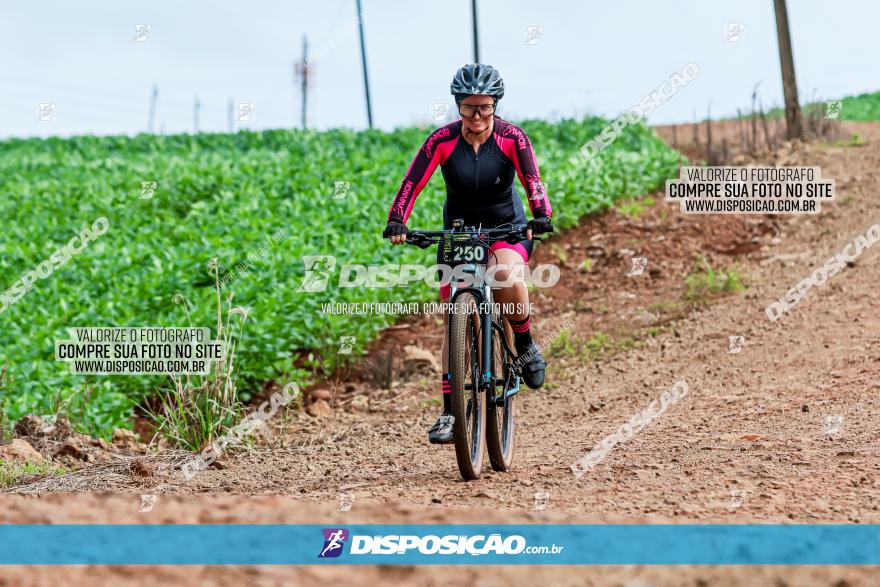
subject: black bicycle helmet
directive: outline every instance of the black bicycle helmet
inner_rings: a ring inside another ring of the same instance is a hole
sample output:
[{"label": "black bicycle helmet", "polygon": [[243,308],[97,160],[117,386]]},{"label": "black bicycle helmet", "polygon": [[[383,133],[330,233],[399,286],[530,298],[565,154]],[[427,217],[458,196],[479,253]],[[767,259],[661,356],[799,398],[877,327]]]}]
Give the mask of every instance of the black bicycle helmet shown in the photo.
[{"label": "black bicycle helmet", "polygon": [[502,98],[504,94],[504,85],[503,80],[498,71],[490,65],[476,63],[463,66],[457,71],[451,85],[451,92],[455,97],[456,103],[460,103],[466,97],[472,95],[485,95],[493,97],[496,101]]}]

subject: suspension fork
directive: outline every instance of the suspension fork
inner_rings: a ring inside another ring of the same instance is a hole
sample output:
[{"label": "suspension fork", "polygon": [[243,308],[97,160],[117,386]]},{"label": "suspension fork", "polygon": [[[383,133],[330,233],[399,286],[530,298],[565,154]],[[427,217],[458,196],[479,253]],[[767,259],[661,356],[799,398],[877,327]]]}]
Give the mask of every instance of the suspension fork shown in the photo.
[{"label": "suspension fork", "polygon": [[491,388],[494,384],[492,369],[492,350],[493,322],[491,312],[482,312],[480,315],[482,344],[482,359],[483,371],[481,375],[480,389],[483,390]]}]

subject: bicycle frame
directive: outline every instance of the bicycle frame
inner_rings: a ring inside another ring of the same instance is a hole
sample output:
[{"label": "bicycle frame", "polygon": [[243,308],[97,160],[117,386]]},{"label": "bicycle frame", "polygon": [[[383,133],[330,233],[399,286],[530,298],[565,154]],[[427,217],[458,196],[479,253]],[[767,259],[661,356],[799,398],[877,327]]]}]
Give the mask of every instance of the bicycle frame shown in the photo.
[{"label": "bicycle frame", "polygon": [[[491,370],[492,358],[492,342],[493,330],[497,329],[500,335],[506,358],[516,356],[505,337],[502,325],[493,321],[491,312],[484,311],[493,303],[492,289],[485,278],[486,271],[482,263],[468,262],[463,267],[462,272],[473,275],[473,279],[469,285],[463,287],[454,278],[450,284],[450,303],[454,304],[456,297],[465,292],[471,292],[478,301],[479,320],[481,325],[482,364],[490,369],[480,374],[480,391],[485,390],[494,383],[494,374]],[[473,227],[464,227],[462,221],[456,220],[452,231],[413,231],[412,236],[414,241],[407,240],[408,243],[423,248],[441,242],[439,239],[454,233],[477,233],[489,235],[493,233],[516,233],[517,229],[524,238],[525,224],[518,228],[481,230]],[[519,391],[519,370],[514,367],[515,381],[510,390],[505,390],[507,395],[512,395]],[[533,236],[532,240],[541,241],[541,237]],[[501,384],[506,386],[506,381]]]},{"label": "bicycle frame", "polygon": [[[479,318],[481,326],[482,362],[489,370],[481,372],[480,391],[484,391],[494,384],[500,383],[505,387],[507,382],[501,379],[496,380],[492,369],[493,331],[497,330],[505,353],[504,360],[516,356],[515,352],[511,349],[505,336],[503,326],[493,320],[492,312],[484,311],[493,304],[493,299],[491,287],[485,280],[485,271],[481,264],[471,263],[464,266],[463,272],[475,275],[473,283],[482,283],[481,288],[470,285],[461,288],[454,279],[450,284],[450,304],[454,304],[457,297],[462,293],[469,292],[477,299]],[[517,375],[515,383],[511,390],[505,389],[505,396],[514,395],[519,389],[519,379]]]},{"label": "bicycle frame", "polygon": [[[495,309],[491,278],[487,280],[492,256],[492,244],[501,241],[512,243],[528,238],[542,240],[528,233],[528,226],[523,224],[485,229],[463,226],[463,220],[454,220],[452,230],[432,231],[408,231],[404,242],[424,249],[435,244],[441,246],[438,262],[455,267],[449,286],[449,303],[452,313],[448,315],[448,359],[450,367],[450,378],[454,380],[451,399],[454,416],[453,438],[459,469],[465,480],[478,479],[482,468],[484,447],[495,471],[510,471],[515,444],[514,396],[520,390],[521,372],[501,314]],[[468,294],[468,305],[458,303],[462,294]],[[492,336],[500,336],[501,345],[495,343]],[[475,307],[470,306],[471,295]]]},{"label": "bicycle frame", "polygon": [[493,300],[491,288],[485,281],[485,272],[481,264],[470,263],[465,265],[462,271],[474,275],[474,282],[483,284],[479,288],[472,285],[460,288],[454,279],[450,284],[450,303],[454,305],[456,298],[463,293],[470,292],[477,300],[477,309],[481,326],[482,348],[481,359],[482,365],[490,370],[481,372],[480,391],[486,390],[493,382],[493,374],[491,370],[492,332],[495,325],[492,319],[492,314],[484,310],[491,305]]}]

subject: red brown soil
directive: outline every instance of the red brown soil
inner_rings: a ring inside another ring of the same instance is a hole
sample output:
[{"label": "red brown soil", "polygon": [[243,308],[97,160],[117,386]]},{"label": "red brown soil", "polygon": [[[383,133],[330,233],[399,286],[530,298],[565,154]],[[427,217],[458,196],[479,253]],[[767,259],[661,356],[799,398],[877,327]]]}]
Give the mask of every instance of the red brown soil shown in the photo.
[{"label": "red brown soil", "polygon": [[[559,286],[533,294],[536,336],[573,319],[569,345],[550,352],[547,388],[522,393],[518,401],[518,446],[514,470],[503,474],[486,471],[481,479],[466,483],[459,479],[452,447],[428,446],[425,432],[436,416],[437,376],[397,378],[389,391],[342,381],[334,392],[332,416],[317,419],[296,411],[279,420],[267,447],[223,458],[224,468],[212,468],[188,482],[176,473],[139,478],[118,475],[95,482],[91,489],[118,492],[1,497],[4,522],[179,522],[250,521],[334,523],[373,522],[719,522],[880,523],[880,315],[875,287],[880,279],[880,248],[873,247],[775,323],[768,322],[763,310],[880,218],[880,124],[847,124],[870,143],[862,147],[838,147],[814,143],[773,155],[770,160],[822,166],[823,175],[837,181],[837,199],[816,216],[769,218],[757,216],[683,216],[659,194],[638,219],[615,212],[595,218],[539,247],[534,262],[561,262],[563,271]],[[420,567],[196,568],[149,567],[150,581],[190,584],[395,584],[500,585],[542,582],[555,585],[877,585],[877,569],[866,567]],[[680,378],[687,380],[691,393],[578,480],[569,466]],[[6,568],[0,571],[0,585],[42,584],[63,573],[65,584],[142,585],[144,567]],[[685,301],[686,281],[701,256],[716,269],[736,270],[748,287],[743,291]],[[416,342],[433,351],[440,347],[436,317],[418,317],[382,335],[376,350]],[[649,258],[648,272],[638,277],[627,277],[630,256]],[[140,492],[161,495],[153,512],[137,514]],[[62,480],[19,486],[15,491],[64,489]],[[535,492],[550,492],[546,512],[534,512]],[[728,336],[745,336],[742,352],[728,354]],[[586,343],[600,331],[611,342],[596,352]],[[340,495],[353,495],[352,511],[336,512]],[[357,410],[349,403],[355,394],[368,394],[369,405]],[[842,416],[840,430],[829,434],[825,420]],[[733,490],[745,492],[741,506],[732,504]],[[582,262],[593,253],[589,271]]]}]

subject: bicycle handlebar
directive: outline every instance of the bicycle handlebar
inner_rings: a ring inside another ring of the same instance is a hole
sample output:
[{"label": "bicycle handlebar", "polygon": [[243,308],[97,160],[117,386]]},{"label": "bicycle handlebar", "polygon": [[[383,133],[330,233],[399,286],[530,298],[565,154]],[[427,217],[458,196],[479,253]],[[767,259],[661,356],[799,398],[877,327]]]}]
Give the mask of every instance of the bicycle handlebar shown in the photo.
[{"label": "bicycle handlebar", "polygon": [[[452,229],[435,231],[422,231],[412,230],[408,232],[405,243],[425,249],[433,244],[438,244],[445,237],[456,235],[463,236],[469,236],[472,240],[490,243],[514,238],[518,241],[527,238],[527,223],[504,228],[479,229],[473,228]],[[544,239],[533,235],[532,240],[541,241]],[[487,238],[479,238],[483,236]]]}]

